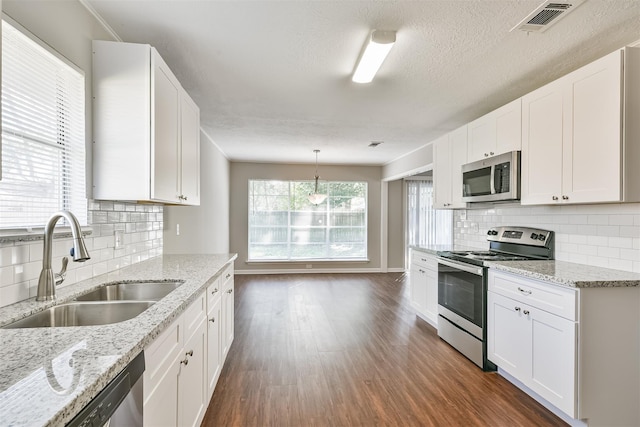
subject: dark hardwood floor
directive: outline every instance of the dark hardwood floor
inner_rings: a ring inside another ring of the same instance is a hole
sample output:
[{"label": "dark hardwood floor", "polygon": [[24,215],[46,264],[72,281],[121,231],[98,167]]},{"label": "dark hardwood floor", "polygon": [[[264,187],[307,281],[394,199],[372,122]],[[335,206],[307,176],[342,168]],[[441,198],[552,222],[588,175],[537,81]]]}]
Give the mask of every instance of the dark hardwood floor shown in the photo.
[{"label": "dark hardwood floor", "polygon": [[321,274],[256,276],[236,275],[235,338],[202,426],[558,426],[566,424],[497,374],[483,372],[437,336],[435,329],[414,315],[409,305],[408,282],[402,274]]}]

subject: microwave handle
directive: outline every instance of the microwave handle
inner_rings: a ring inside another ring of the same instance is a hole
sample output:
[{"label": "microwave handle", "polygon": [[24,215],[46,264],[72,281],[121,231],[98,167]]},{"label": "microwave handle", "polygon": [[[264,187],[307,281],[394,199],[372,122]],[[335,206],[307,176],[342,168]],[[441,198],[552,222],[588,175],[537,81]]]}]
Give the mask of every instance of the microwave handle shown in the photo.
[{"label": "microwave handle", "polygon": [[490,171],[491,169],[490,176],[490,188],[491,194],[496,194],[495,183],[495,165],[492,165]]}]

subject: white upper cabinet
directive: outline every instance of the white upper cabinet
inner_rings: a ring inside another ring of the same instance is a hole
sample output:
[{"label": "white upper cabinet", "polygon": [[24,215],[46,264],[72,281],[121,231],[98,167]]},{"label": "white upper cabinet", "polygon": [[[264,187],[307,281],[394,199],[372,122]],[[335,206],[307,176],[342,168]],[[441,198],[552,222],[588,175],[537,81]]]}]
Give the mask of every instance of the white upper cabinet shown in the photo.
[{"label": "white upper cabinet", "polygon": [[640,157],[640,122],[637,118],[640,114],[640,48],[626,48],[612,53],[553,82],[527,95],[522,98],[523,125],[522,156],[522,204],[591,203],[634,201],[640,200],[640,173],[637,162]]},{"label": "white upper cabinet", "polygon": [[93,94],[94,98],[93,143],[94,199],[147,201],[163,203],[199,205],[199,109],[186,93],[174,75],[155,49],[150,45],[102,41],[93,41]]},{"label": "white upper cabinet", "polygon": [[461,208],[465,208],[467,204],[462,201],[462,177],[461,168],[463,164],[467,162],[467,124],[442,137],[433,142],[434,156],[434,207],[448,209]]},{"label": "white upper cabinet", "polygon": [[521,122],[522,118],[521,111],[521,99],[518,99],[479,118],[468,124],[468,138],[467,161],[470,162],[521,149]]}]

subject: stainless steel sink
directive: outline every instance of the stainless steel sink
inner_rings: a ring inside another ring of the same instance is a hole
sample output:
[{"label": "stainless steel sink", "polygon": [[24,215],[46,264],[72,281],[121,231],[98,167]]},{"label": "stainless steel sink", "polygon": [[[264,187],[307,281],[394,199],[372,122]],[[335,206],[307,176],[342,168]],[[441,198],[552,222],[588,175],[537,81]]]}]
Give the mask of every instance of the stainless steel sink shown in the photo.
[{"label": "stainless steel sink", "polygon": [[9,329],[20,328],[57,327],[84,326],[90,326],[110,324],[128,320],[137,316],[154,304],[154,301],[122,301],[118,302],[74,302],[55,306],[41,312],[39,312],[3,327]]},{"label": "stainless steel sink", "polygon": [[125,300],[136,301],[157,301],[165,296],[183,284],[183,281],[171,281],[165,282],[151,281],[145,282],[126,282],[109,284],[76,298],[77,301],[121,301]]}]

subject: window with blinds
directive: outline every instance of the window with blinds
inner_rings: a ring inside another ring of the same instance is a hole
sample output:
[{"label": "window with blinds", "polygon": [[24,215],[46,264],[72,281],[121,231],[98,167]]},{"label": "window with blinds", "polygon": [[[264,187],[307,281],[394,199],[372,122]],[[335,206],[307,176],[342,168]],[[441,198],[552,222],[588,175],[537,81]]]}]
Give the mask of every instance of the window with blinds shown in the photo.
[{"label": "window with blinds", "polygon": [[437,210],[433,208],[433,182],[430,180],[406,180],[407,196],[407,246],[414,246],[449,245],[453,243],[453,237],[452,233],[453,227],[452,210]]},{"label": "window with blinds", "polygon": [[72,211],[83,225],[87,225],[87,203],[85,191],[85,151],[84,74],[73,65],[14,23],[2,20],[2,178],[0,182],[0,229],[18,229],[44,226],[49,216],[56,211],[63,209]]}]

